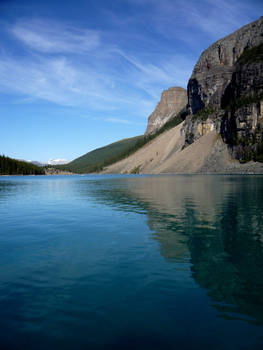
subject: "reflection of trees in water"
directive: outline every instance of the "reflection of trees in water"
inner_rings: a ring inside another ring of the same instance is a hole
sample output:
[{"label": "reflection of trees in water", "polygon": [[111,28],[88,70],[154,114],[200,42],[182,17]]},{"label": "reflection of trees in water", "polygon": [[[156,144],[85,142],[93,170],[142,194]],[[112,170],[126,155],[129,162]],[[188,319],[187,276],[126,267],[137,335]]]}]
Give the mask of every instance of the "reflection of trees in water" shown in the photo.
[{"label": "reflection of trees in water", "polygon": [[236,318],[237,314],[248,316],[251,320],[263,324],[263,221],[262,217],[263,207],[263,179],[254,177],[160,177],[143,179],[127,179],[110,182],[94,192],[96,198],[119,209],[146,213],[148,217],[148,224],[154,236],[160,243],[161,254],[170,261],[184,261],[191,258],[191,268],[194,279],[201,287],[207,289],[210,297],[215,302],[214,306],[225,318]]}]

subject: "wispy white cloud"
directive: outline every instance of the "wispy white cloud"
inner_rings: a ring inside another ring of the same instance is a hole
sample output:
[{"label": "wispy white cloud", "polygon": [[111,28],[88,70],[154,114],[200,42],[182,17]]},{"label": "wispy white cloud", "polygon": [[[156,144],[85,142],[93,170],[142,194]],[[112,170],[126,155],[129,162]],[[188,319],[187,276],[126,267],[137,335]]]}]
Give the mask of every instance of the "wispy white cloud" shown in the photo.
[{"label": "wispy white cloud", "polygon": [[82,105],[97,109],[114,109],[118,103],[128,103],[129,100],[119,94],[114,94],[110,86],[110,77],[107,77],[103,74],[99,74],[91,68],[87,67],[75,67],[66,57],[58,58],[46,58],[38,57],[33,60],[26,59],[22,60],[21,58],[18,60],[8,56],[4,57],[0,57],[0,90],[5,91],[15,92],[22,95],[44,100],[67,106],[77,106]]},{"label": "wispy white cloud", "polygon": [[147,21],[158,32],[165,37],[175,37],[189,45],[195,46],[197,38],[203,37],[204,41],[217,39],[230,33],[260,16],[263,8],[263,4],[255,0],[246,1],[234,0],[221,0],[217,1],[211,0],[204,0],[200,1],[192,0],[187,1],[183,0],[127,0],[131,3],[146,7],[149,11]]},{"label": "wispy white cloud", "polygon": [[201,30],[206,34],[213,38],[217,38],[218,39],[222,36],[229,34],[243,25],[251,21],[250,13],[251,16],[251,11],[248,11],[248,7],[247,4],[241,1],[232,1],[220,0],[222,1],[205,0],[201,6],[196,3],[193,7],[193,3],[186,2],[182,5],[181,9],[184,14],[187,24]]},{"label": "wispy white cloud", "polygon": [[[22,56],[16,56],[5,53],[0,53],[0,90],[21,95],[15,100],[24,103],[28,103],[32,100],[40,99],[66,106],[82,106],[90,109],[111,112],[111,111],[128,110],[134,115],[146,117],[151,113],[158,100],[163,89],[176,85],[186,85],[193,63],[189,60],[179,55],[171,57],[162,56],[155,57],[148,52],[148,58],[127,53],[124,48],[119,48],[113,43],[106,43],[95,40],[96,45],[85,47],[89,51],[80,59],[67,54],[80,47],[84,53],[85,45],[81,46],[80,43],[86,42],[89,29],[76,29],[72,34],[66,25],[47,23],[42,21],[29,21],[19,22],[9,29],[21,42],[35,49],[38,53],[27,52]],[[99,42],[102,48],[98,49]],[[79,33],[77,37],[75,32]]]},{"label": "wispy white cloud", "polygon": [[33,50],[45,53],[71,53],[75,54],[86,53],[97,48],[100,44],[100,37],[98,31],[86,29],[76,28],[76,27],[61,23],[57,23],[41,19],[27,20],[19,20],[10,31],[16,38]]},{"label": "wispy white cloud", "polygon": [[[41,19],[22,19],[7,28],[11,38],[20,44],[22,55],[11,54],[4,46],[0,50],[0,91],[16,94],[14,101],[18,103],[28,103],[39,99],[65,106],[80,106],[90,111],[108,112],[115,123],[123,111],[129,111],[129,115],[134,115],[146,117],[150,114],[158,101],[163,89],[173,86],[186,86],[197,57],[190,54],[189,45],[204,45],[196,40],[197,36],[203,35],[206,42],[211,42],[213,37],[219,39],[222,34],[226,34],[250,19],[244,2],[222,0],[218,2],[207,0],[201,2],[177,0],[127,0],[138,6],[145,6],[144,11],[139,11],[116,22],[113,32],[98,31],[70,24]],[[152,30],[152,35],[140,39],[140,30],[144,27],[146,21]],[[147,15],[147,20],[142,18],[142,14]],[[126,30],[117,32],[118,27]],[[151,43],[144,48],[148,39]],[[155,33],[161,36],[156,39]],[[167,48],[162,52],[161,47]],[[142,49],[137,49],[140,44]],[[188,45],[182,45],[183,41]]]},{"label": "wispy white cloud", "polygon": [[[143,122],[132,120],[124,119],[120,117],[105,117],[107,118],[99,117],[92,117],[92,120],[99,121],[101,121],[109,123],[117,124],[130,125],[145,126],[145,123]],[[82,117],[90,119],[90,117],[81,115],[83,116]]]},{"label": "wispy white cloud", "polygon": [[138,88],[143,90],[156,100],[160,97],[160,87],[165,85],[166,87],[177,86],[185,87],[186,88],[188,80],[189,79],[194,65],[194,61],[189,58],[185,57],[181,55],[173,55],[169,56],[165,55],[158,63],[158,65],[150,62],[144,62],[144,63],[137,58],[133,56],[122,51],[118,50],[118,53],[128,62],[135,68],[132,74],[133,75],[134,85]]},{"label": "wispy white cloud", "polygon": [[108,118],[104,119],[105,121],[113,123],[127,124],[129,125],[133,124],[131,121],[123,119],[117,118]]},{"label": "wispy white cloud", "polygon": [[110,118],[104,118],[103,120],[107,122],[119,124],[132,125],[145,125],[145,123],[140,123],[129,120],[124,119],[120,118],[114,118],[108,117]]}]

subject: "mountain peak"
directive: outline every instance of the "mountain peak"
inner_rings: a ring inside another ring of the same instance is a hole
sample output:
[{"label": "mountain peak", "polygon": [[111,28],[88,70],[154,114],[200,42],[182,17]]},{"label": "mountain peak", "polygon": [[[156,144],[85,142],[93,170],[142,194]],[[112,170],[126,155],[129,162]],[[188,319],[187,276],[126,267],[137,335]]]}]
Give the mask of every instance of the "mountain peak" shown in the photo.
[{"label": "mountain peak", "polygon": [[153,113],[149,116],[147,128],[145,134],[146,136],[155,132],[158,130],[173,117],[177,115],[187,104],[187,92],[184,88],[180,87],[171,87],[162,92],[161,99],[157,105]]}]

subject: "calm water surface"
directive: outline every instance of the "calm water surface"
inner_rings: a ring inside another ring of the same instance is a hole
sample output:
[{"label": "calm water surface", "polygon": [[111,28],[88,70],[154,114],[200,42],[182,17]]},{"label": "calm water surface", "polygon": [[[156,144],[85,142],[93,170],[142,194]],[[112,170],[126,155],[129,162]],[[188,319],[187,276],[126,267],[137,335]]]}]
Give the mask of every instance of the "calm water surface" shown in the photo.
[{"label": "calm water surface", "polygon": [[1,177],[0,183],[0,349],[112,349],[116,350],[143,349],[225,349],[258,350],[263,348],[263,177],[255,176],[91,176]]}]

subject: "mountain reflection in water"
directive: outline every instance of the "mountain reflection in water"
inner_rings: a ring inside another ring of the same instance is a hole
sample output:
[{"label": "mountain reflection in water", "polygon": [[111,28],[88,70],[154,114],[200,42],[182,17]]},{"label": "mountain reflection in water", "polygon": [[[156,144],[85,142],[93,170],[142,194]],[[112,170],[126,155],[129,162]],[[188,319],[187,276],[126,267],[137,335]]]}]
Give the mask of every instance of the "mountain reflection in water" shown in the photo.
[{"label": "mountain reflection in water", "polygon": [[263,176],[150,176],[88,175],[84,176],[8,177],[0,180],[0,307],[1,311],[0,326],[1,332],[0,349],[17,350],[75,349],[110,350],[210,349],[217,350],[262,350],[263,316],[263,300],[262,248]]},{"label": "mountain reflection in water", "polygon": [[123,210],[132,210],[146,213],[148,218],[148,225],[153,233],[153,238],[160,242],[160,252],[168,261],[184,262],[189,261],[191,265],[192,276],[198,285],[206,290],[220,316],[229,319],[241,319],[258,324],[263,324],[263,221],[262,217],[263,209],[263,177],[227,176],[170,176],[154,177],[140,178],[120,178],[110,181],[108,187],[104,183],[102,188],[88,194],[93,196],[99,201]]}]

